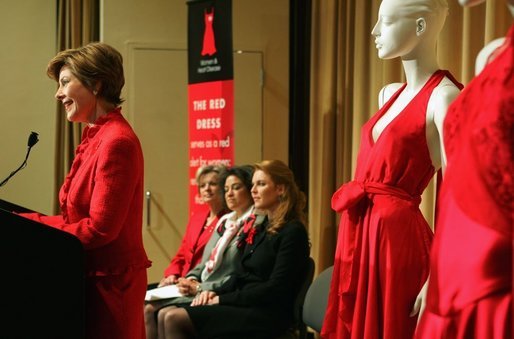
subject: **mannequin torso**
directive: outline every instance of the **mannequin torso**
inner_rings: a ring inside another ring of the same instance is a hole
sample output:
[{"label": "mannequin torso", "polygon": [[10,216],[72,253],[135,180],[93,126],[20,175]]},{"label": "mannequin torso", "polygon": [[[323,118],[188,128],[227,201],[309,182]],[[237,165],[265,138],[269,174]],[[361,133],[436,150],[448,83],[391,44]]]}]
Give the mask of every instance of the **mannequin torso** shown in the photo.
[{"label": "mannequin torso", "polygon": [[[431,76],[440,68],[437,61],[436,48],[436,42],[445,20],[447,13],[447,8],[442,7],[438,1],[425,1],[423,6],[418,2],[413,2],[402,0],[384,0],[380,7],[378,20],[372,32],[380,59],[401,58],[403,67],[407,81],[406,87],[387,111],[379,120],[373,128],[372,135],[376,141],[382,132],[420,91]],[[431,160],[435,169],[445,169],[446,161],[443,143],[443,123],[448,107],[460,92],[457,86],[449,79],[445,78],[434,90],[427,107],[426,116],[426,137]],[[394,83],[385,86],[379,93],[379,106],[381,107],[403,84],[399,83]]]},{"label": "mannequin torso", "polygon": [[[426,114],[426,130],[427,144],[434,168],[438,169],[442,167],[444,171],[446,163],[442,138],[442,126],[448,105],[453,101],[460,91],[450,79],[444,78],[438,86],[434,90],[429,101]],[[416,95],[424,84],[413,89],[406,88],[383,116],[377,122],[373,128],[373,139],[376,141],[385,128],[392,122]],[[401,83],[392,83],[383,87],[379,94],[379,108],[381,108],[403,84]]]}]

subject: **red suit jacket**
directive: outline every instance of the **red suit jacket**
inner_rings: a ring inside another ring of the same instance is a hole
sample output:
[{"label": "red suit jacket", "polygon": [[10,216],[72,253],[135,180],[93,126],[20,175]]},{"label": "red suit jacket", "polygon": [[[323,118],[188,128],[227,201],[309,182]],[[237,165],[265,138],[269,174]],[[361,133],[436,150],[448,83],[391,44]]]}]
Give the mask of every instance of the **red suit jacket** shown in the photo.
[{"label": "red suit jacket", "polygon": [[164,272],[164,276],[176,275],[178,277],[182,277],[184,276],[201,261],[204,250],[207,243],[210,238],[205,232],[211,235],[220,217],[226,213],[226,211],[221,211],[206,229],[204,229],[205,224],[210,212],[208,209],[202,209],[191,216],[186,229],[186,232],[183,238],[180,246],[176,254]]},{"label": "red suit jacket", "polygon": [[75,159],[62,187],[59,195],[61,215],[47,216],[35,213],[22,215],[75,235],[84,246],[86,265],[86,334],[88,338],[144,338],[143,305],[147,282],[145,269],[151,265],[143,248],[142,233],[143,174],[144,166],[142,150],[138,139],[118,108],[97,120],[93,126],[87,126],[83,132],[81,144],[77,147]]}]

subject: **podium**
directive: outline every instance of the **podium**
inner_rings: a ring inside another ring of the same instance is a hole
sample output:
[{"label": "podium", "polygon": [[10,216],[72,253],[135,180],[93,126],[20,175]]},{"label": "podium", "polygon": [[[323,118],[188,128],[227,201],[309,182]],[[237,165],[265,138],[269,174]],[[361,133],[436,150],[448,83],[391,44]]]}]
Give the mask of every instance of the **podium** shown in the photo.
[{"label": "podium", "polygon": [[6,338],[85,338],[85,295],[84,252],[81,242],[73,235],[37,222],[22,217],[12,212],[28,212],[28,209],[0,199],[0,223],[2,228],[0,239],[0,249],[3,262],[0,268],[3,272],[2,277],[1,302],[4,316],[0,317],[0,336]]}]

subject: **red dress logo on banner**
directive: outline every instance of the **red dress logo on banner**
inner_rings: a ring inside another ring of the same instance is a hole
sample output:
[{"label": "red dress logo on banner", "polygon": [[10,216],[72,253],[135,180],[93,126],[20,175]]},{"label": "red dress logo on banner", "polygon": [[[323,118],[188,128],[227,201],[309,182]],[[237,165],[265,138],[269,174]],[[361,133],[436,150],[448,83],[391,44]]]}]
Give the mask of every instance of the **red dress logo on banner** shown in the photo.
[{"label": "red dress logo on banner", "polygon": [[206,11],[204,13],[204,18],[205,26],[203,42],[203,48],[201,53],[202,57],[207,55],[210,56],[215,54],[216,52],[215,40],[213,28],[214,14],[214,9],[212,8],[210,13]]}]

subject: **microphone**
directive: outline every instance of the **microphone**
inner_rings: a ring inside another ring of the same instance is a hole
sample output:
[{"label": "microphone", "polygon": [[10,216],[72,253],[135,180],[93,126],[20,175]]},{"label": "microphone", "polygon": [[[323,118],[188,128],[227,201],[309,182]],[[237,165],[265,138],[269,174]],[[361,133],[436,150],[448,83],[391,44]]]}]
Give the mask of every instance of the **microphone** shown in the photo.
[{"label": "microphone", "polygon": [[17,172],[26,167],[28,158],[32,147],[39,141],[38,137],[38,133],[34,132],[31,132],[28,139],[27,145],[28,147],[27,152],[25,158],[23,162],[17,169],[10,173],[11,174],[0,183],[0,187],[4,185],[10,178],[14,176]]},{"label": "microphone", "polygon": [[39,141],[38,137],[38,133],[32,131],[28,139],[28,144],[29,150],[30,152],[30,148],[31,148]]}]

